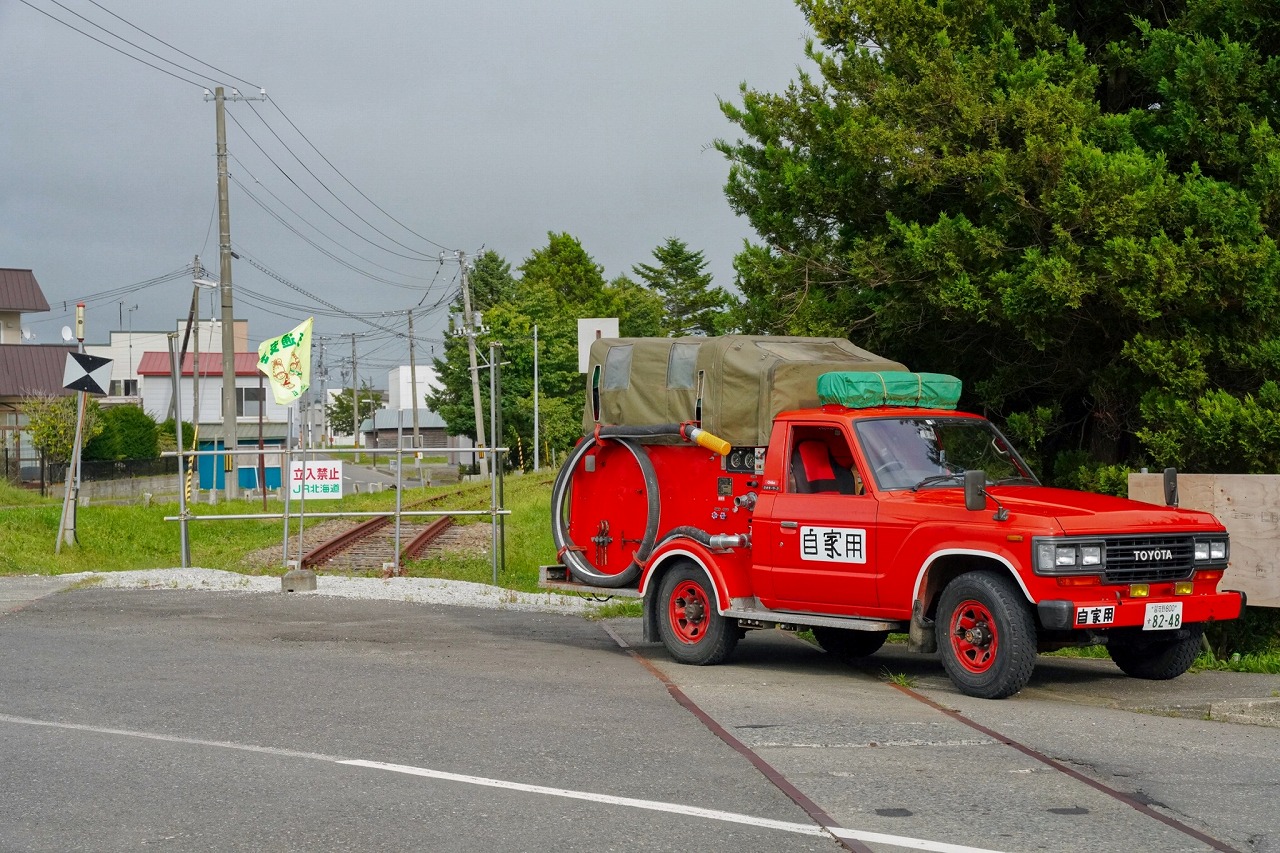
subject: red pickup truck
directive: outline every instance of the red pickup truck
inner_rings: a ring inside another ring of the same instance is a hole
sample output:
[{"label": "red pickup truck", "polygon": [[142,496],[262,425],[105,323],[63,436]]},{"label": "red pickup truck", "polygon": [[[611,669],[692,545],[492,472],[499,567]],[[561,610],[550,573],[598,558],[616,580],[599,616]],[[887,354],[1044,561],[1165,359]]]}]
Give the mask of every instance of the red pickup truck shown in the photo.
[{"label": "red pickup truck", "polygon": [[1044,486],[997,428],[981,416],[957,411],[959,380],[936,374],[916,374],[838,339],[730,336],[721,338],[600,340],[592,348],[583,439],[565,461],[553,489],[553,531],[561,563],[543,585],[599,588],[643,595],[645,639],[661,641],[675,660],[691,664],[721,663],[750,628],[809,629],[824,650],[850,659],[873,655],[893,632],[906,633],[911,650],[937,653],[960,691],[986,699],[1013,696],[1028,682],[1040,650],[1102,643],[1123,672],[1139,678],[1168,679],[1184,673],[1197,655],[1205,622],[1238,618],[1244,596],[1216,590],[1230,559],[1227,531],[1211,514]]}]

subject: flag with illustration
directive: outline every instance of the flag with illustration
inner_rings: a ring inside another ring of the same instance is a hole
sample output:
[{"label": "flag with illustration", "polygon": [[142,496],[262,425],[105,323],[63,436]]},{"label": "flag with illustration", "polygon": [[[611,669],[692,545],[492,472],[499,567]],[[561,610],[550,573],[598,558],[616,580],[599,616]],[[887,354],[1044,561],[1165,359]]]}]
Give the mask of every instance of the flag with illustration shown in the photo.
[{"label": "flag with illustration", "polygon": [[258,369],[268,377],[277,403],[287,405],[298,399],[309,387],[311,342],[313,318],[308,319],[284,335],[262,342],[258,349]]}]

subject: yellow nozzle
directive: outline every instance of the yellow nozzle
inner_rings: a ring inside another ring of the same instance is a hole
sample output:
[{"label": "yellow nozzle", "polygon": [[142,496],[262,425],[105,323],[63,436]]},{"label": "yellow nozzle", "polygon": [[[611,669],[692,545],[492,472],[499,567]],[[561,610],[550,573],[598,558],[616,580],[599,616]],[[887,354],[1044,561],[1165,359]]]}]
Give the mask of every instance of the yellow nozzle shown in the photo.
[{"label": "yellow nozzle", "polygon": [[727,455],[731,449],[730,443],[700,428],[694,427],[689,429],[689,438],[695,443],[704,448],[723,456]]}]

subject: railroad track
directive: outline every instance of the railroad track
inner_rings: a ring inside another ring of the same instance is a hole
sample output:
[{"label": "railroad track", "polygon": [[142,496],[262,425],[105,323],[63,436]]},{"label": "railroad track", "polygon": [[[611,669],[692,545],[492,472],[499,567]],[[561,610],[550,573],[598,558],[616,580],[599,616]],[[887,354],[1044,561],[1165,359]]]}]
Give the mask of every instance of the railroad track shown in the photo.
[{"label": "railroad track", "polygon": [[[301,559],[301,567],[317,571],[345,573],[363,573],[383,570],[388,563],[402,568],[407,561],[421,558],[432,551],[447,547],[457,534],[451,516],[430,517],[412,516],[400,518],[400,554],[395,554],[396,532],[394,513],[370,518],[353,527],[334,536],[309,550]],[[450,492],[416,504],[405,509],[422,509],[458,496],[461,492]]]}]

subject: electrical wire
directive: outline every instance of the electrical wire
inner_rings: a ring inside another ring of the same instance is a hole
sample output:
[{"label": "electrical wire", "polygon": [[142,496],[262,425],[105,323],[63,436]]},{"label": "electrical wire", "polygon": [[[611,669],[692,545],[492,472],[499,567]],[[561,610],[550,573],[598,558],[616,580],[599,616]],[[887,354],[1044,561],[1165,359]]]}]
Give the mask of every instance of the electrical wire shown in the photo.
[{"label": "electrical wire", "polygon": [[309,193],[271,156],[235,116],[233,111],[228,110],[226,114],[274,167],[310,201],[322,212],[347,231],[378,249],[394,256],[416,261],[426,260],[431,256],[421,253],[408,255],[380,245],[352,228],[336,216]]},{"label": "electrical wire", "polygon": [[428,243],[446,252],[451,252],[455,251],[411,229],[376,203],[353,183],[320,151],[283,110],[273,97],[266,98],[293,129],[329,167],[363,198],[391,220],[408,232]]},{"label": "electrical wire", "polygon": [[[36,6],[28,0],[18,0],[22,3],[32,9],[90,39],[133,60],[181,81],[202,89],[208,88],[206,84],[185,78],[173,72],[142,59],[115,46]],[[115,34],[62,5],[55,0],[50,0],[56,5],[131,46],[150,54],[150,52]],[[161,60],[190,74],[210,80],[204,75],[173,62],[161,58]]]},{"label": "electrical wire", "polygon": [[93,5],[130,27],[146,36],[195,62],[250,87],[261,89],[258,85],[237,76],[197,58],[136,25],[98,3],[94,0],[87,0]]},{"label": "electrical wire", "polygon": [[229,152],[229,156],[252,181],[256,185],[260,187],[279,204],[323,238],[344,251],[384,271],[410,279],[415,279],[414,275],[410,273],[405,273],[383,265],[345,246],[303,216],[258,179],[239,158]]}]

